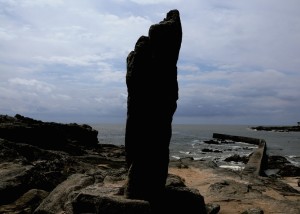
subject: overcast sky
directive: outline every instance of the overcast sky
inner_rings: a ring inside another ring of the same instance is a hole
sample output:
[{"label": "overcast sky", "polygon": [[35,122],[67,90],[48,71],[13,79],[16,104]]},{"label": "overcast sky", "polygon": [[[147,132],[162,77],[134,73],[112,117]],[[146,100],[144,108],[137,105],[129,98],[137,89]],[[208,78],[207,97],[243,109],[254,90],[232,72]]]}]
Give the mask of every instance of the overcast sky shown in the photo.
[{"label": "overcast sky", "polygon": [[7,114],[13,116],[17,113],[45,121],[90,123],[99,122],[125,122],[127,102],[127,90],[125,82],[127,54],[134,48],[136,40],[142,35],[147,35],[150,26],[162,20],[168,11],[177,8],[180,12],[183,31],[183,38],[178,65],[179,97],[177,110],[174,116],[175,123],[227,124],[296,124],[300,119],[300,0],[253,0],[249,1],[233,0],[110,0],[0,0],[0,114]]}]

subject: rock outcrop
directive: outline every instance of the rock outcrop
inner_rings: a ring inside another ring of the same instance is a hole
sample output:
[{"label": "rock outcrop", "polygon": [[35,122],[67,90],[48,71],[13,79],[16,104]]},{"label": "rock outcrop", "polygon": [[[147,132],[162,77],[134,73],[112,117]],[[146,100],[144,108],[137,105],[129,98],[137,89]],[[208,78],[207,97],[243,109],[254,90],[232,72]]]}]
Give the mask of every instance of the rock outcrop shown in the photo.
[{"label": "rock outcrop", "polygon": [[66,151],[70,153],[77,154],[81,153],[80,147],[85,147],[89,146],[94,147],[98,142],[97,136],[98,132],[88,125],[79,125],[75,123],[69,124],[63,124],[51,122],[44,122],[26,117],[17,114],[15,117],[3,116],[0,117],[0,137],[7,140],[18,143],[25,143],[45,149],[57,150]]},{"label": "rock outcrop", "polygon": [[[108,144],[99,144],[94,130],[87,125],[47,123],[18,115],[14,117],[0,115],[0,193],[0,213],[22,213],[49,214],[64,213],[68,214],[79,213],[99,213],[114,214],[118,213],[139,214],[143,213],[153,214],[153,204],[150,205],[149,201],[128,199],[124,195],[124,189],[127,179],[128,171],[125,160],[125,147]],[[179,176],[168,175],[164,197],[157,206],[155,212],[161,213],[165,211],[175,213],[185,210],[190,213],[194,213],[205,208],[204,200],[197,190],[187,187]],[[47,136],[40,136],[41,130],[43,134],[54,135],[60,132],[58,136],[47,139]],[[78,138],[78,132],[83,134],[86,138],[82,139]],[[156,161],[155,157],[148,161]],[[29,134],[24,130],[29,129]],[[63,145],[58,146],[58,142]]]},{"label": "rock outcrop", "polygon": [[158,24],[152,25],[149,30],[148,36],[141,36],[138,40],[133,51],[127,56],[127,69],[126,80],[128,92],[128,100],[126,130],[125,142],[126,156],[126,161],[129,169],[127,186],[125,193],[128,198],[160,201],[160,196],[163,197],[166,180],[168,172],[169,154],[169,147],[172,131],[172,119],[177,106],[176,102],[178,98],[177,67],[177,62],[181,45],[182,35],[182,31],[179,12],[178,10],[172,10],[167,13],[166,18]]},{"label": "rock outcrop", "polygon": [[[156,195],[161,200],[154,204],[144,200],[129,199],[124,197],[125,185],[127,181],[128,170],[125,159],[125,147],[98,143],[93,146],[85,141],[73,141],[77,133],[68,132],[68,137],[61,134],[59,142],[64,142],[65,146],[57,148],[56,142],[43,141],[43,137],[39,135],[40,128],[36,125],[32,127],[32,123],[45,127],[50,124],[20,116],[12,117],[0,115],[1,120],[0,127],[2,135],[0,139],[0,213],[49,214],[64,213],[68,214],[79,213],[102,213],[111,214],[122,213],[126,214],[181,213],[204,213],[213,214],[218,213],[220,209],[224,211],[234,208],[234,213],[241,212],[250,208],[260,207],[268,213],[275,210],[284,213],[299,213],[299,191],[293,187],[283,182],[281,178],[273,175],[269,177],[245,177],[233,172],[220,168],[213,162],[197,161],[190,158],[185,158],[178,160],[172,160],[169,164],[169,173],[166,180],[164,195]],[[21,130],[30,127],[31,138],[37,138],[42,141],[34,145],[26,138],[27,134],[18,137],[15,143],[12,138],[5,138],[5,132],[12,133],[11,129]],[[281,174],[287,175],[288,171],[283,171],[286,166],[290,164],[287,160],[281,157],[269,157],[269,169],[280,169]],[[201,177],[194,178],[192,184],[188,179],[199,171]],[[87,129],[92,131],[88,139],[98,140],[93,138],[95,132],[92,128]],[[157,156],[152,156],[149,161],[156,162]],[[62,128],[71,124],[56,124]],[[73,152],[78,142],[78,147],[80,152]],[[206,178],[208,172],[213,172],[212,177]],[[76,132],[78,127],[85,129],[86,125],[77,125]],[[204,205],[203,194],[209,203]],[[176,171],[180,173],[188,170],[188,174],[177,174]],[[299,168],[293,175],[299,176]],[[47,133],[51,134],[53,130],[53,126]],[[193,188],[189,188],[186,184],[193,186]],[[206,179],[200,180],[203,175]],[[214,204],[216,202],[222,206]],[[45,146],[46,142],[50,144]]]}]

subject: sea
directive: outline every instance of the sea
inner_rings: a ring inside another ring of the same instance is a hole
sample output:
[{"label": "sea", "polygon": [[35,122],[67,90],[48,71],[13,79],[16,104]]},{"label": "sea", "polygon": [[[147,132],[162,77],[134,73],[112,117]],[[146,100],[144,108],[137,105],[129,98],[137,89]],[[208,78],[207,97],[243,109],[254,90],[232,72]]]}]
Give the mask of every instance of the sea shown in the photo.
[{"label": "sea", "polygon": [[[244,164],[239,162],[229,162],[224,159],[236,154],[242,157],[245,156],[249,156],[257,146],[241,142],[228,142],[225,144],[208,144],[204,142],[213,139],[213,133],[225,134],[239,136],[256,138],[265,140],[267,144],[267,155],[277,155],[286,157],[292,164],[300,167],[300,132],[284,132],[262,131],[257,131],[250,128],[253,126],[243,125],[204,125],[172,124],[172,136],[169,148],[170,150],[170,159],[178,159],[186,157],[191,157],[197,160],[210,160],[215,162],[220,167],[227,168],[231,168],[236,170],[243,169]],[[99,143],[119,145],[124,145],[125,139],[125,124],[95,124],[91,127],[98,131],[98,135]],[[143,138],[147,138],[147,136],[141,136],[141,143],[143,143]],[[149,135],[151,135],[153,131],[149,130]],[[156,157],[154,153],[152,157]]]}]

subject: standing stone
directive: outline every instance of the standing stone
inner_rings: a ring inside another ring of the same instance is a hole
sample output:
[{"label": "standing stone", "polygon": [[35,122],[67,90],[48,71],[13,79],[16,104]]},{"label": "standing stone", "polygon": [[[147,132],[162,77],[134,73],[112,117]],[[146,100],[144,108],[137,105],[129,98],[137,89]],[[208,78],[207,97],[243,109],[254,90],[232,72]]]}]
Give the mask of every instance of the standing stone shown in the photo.
[{"label": "standing stone", "polygon": [[127,56],[127,67],[126,82],[128,91],[126,133],[125,139],[126,159],[129,170],[128,175],[128,181],[125,193],[127,198],[147,200],[151,202],[163,195],[168,172],[169,156],[169,146],[172,133],[172,123],[173,115],[177,107],[178,93],[177,70],[177,62],[181,45],[182,37],[182,31],[179,12],[178,10],[172,10],[167,13],[166,18],[158,24],[152,25],[149,30],[148,36],[141,36],[138,40],[133,51]]}]

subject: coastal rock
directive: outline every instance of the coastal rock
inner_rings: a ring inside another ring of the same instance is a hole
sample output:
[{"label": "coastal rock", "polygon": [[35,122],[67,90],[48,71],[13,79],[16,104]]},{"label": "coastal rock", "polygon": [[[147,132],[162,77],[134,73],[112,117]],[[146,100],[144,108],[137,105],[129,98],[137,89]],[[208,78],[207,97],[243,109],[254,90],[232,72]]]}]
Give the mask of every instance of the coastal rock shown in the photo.
[{"label": "coastal rock", "polygon": [[[195,160],[190,157],[170,161],[169,166],[173,174],[168,174],[164,196],[158,195],[161,202],[150,206],[149,201],[127,199],[124,195],[124,188],[127,181],[128,170],[126,166],[124,146],[119,146],[107,144],[98,144],[92,147],[80,145],[82,152],[76,155],[66,150],[46,149],[41,146],[9,141],[4,139],[0,139],[0,213],[52,213],[56,212],[67,213],[102,213],[104,209],[106,213],[152,213],[154,207],[158,213],[189,213],[196,211],[204,213],[204,207],[209,214],[218,212],[218,205],[212,212],[210,204],[204,204],[204,196],[212,203],[220,204],[222,211],[228,213],[240,213],[250,207],[261,207],[267,214],[276,211],[284,213],[300,213],[299,203],[300,193],[281,178],[273,177],[249,177],[227,170],[220,168],[213,162]],[[289,163],[286,159],[276,156],[277,164],[273,167],[279,167]],[[19,125],[18,120],[10,116],[12,126]],[[202,184],[204,188],[197,188]],[[168,211],[161,210],[161,206]],[[227,210],[234,208],[233,212]],[[201,175],[206,178],[201,180]],[[8,116],[0,116],[1,119]],[[155,160],[155,156],[149,160]],[[173,172],[178,172],[184,174],[177,174]],[[194,177],[193,173],[199,175]]]},{"label": "coastal rock", "polygon": [[300,167],[298,167],[294,165],[284,157],[280,156],[269,156],[268,159],[268,169],[271,170],[276,170],[278,175],[285,177],[289,177],[300,176]]},{"label": "coastal rock", "polygon": [[67,213],[73,213],[73,210],[71,205],[72,201],[72,197],[76,197],[74,195],[74,191],[77,191],[89,185],[94,183],[94,181],[93,177],[81,174],[74,174],[71,176],[66,180],[62,183],[57,186],[42,202],[35,211],[34,214],[54,214],[59,213],[65,211],[67,211]]},{"label": "coastal rock", "polygon": [[207,214],[215,214],[219,213],[220,209],[220,205],[219,204],[215,204],[209,203],[206,205],[206,210]]},{"label": "coastal rock", "polygon": [[157,195],[161,200],[150,203],[144,200],[126,199],[122,193],[122,182],[118,184],[115,181],[119,179],[111,179],[102,185],[96,184],[88,186],[80,191],[80,192],[72,202],[74,213],[126,213],[145,213],[149,214],[160,213],[172,213],[177,214],[186,212],[191,214],[195,213],[196,214],[206,213],[204,209],[205,209],[204,199],[197,190],[186,187],[181,177],[173,175],[169,175],[167,181],[166,189],[162,196]]},{"label": "coastal rock", "polygon": [[245,164],[248,162],[249,158],[248,156],[240,156],[236,154],[233,155],[224,159],[224,161],[229,162],[233,161],[234,162],[241,162]]},{"label": "coastal rock", "polygon": [[109,214],[116,214],[120,213],[125,214],[151,214],[151,210],[149,202],[141,200],[137,200],[127,199],[121,196],[108,196],[98,195],[86,193],[82,193],[77,196],[73,202],[74,214],[85,213],[93,213],[98,214],[102,213]]},{"label": "coastal rock", "polygon": [[148,37],[142,35],[137,41],[134,51],[130,52],[127,58],[127,66],[126,81],[128,94],[127,103],[127,115],[125,141],[126,161],[129,169],[127,186],[125,193],[128,198],[137,199],[158,200],[157,196],[160,196],[164,189],[168,172],[169,154],[169,145],[172,133],[172,124],[173,115],[177,107],[176,102],[178,98],[177,65],[176,67],[181,45],[182,33],[179,10],[172,10],[167,13],[166,18],[159,23],[151,26],[148,33]]},{"label": "coastal rock", "polygon": [[169,174],[166,181],[166,186],[179,187],[186,187],[184,181],[181,177],[171,174]]},{"label": "coastal rock", "polygon": [[[96,182],[103,182],[104,178],[108,171],[114,169],[125,168],[125,151],[123,147],[112,145],[101,145],[94,142],[98,139],[94,131],[86,125],[74,125],[75,129],[70,128],[68,124],[47,123],[20,116],[12,117],[5,115],[0,115],[0,208],[7,210],[20,209],[16,205],[22,203],[24,193],[27,199],[32,190],[38,189],[38,191],[51,192],[60,184],[73,174],[84,173],[91,176]],[[58,149],[56,141],[43,141],[46,136],[40,136],[40,130],[42,129],[50,135],[56,135],[59,128],[63,128],[58,132],[66,133],[55,137],[60,138],[57,142],[64,142],[63,146]],[[28,198],[28,207],[23,209],[32,210],[42,203],[38,199],[39,193],[36,193],[37,197],[33,197],[37,204],[31,206]],[[79,140],[77,131],[83,127],[83,136],[88,138]],[[126,178],[126,170],[122,170],[124,174],[123,178]],[[38,143],[32,143],[38,141],[38,139],[42,140]],[[93,137],[93,143],[89,140]],[[14,131],[17,136],[13,136]],[[29,133],[26,133],[27,128]],[[7,213],[14,213],[12,211]]]},{"label": "coastal rock", "polygon": [[251,129],[258,131],[268,131],[285,132],[298,132],[300,131],[300,127],[299,125],[297,126],[263,126],[251,127]]},{"label": "coastal rock", "polygon": [[154,204],[151,204],[151,207],[154,211],[154,213],[162,213],[165,209],[167,212],[165,213],[170,213],[179,214],[183,213],[196,214],[206,214],[206,208],[204,200],[204,198],[199,192],[197,189],[185,187],[176,187],[168,186],[170,187],[166,187],[166,189],[165,193],[161,199],[160,201],[155,201]]},{"label": "coastal rock", "polygon": [[19,143],[15,143],[0,139],[0,181],[0,204],[11,203],[23,194],[31,189],[42,189],[46,191],[50,191],[67,178],[70,173],[72,173],[68,167],[75,164],[73,160],[48,150],[44,150],[34,146]]},{"label": "coastal rock", "polygon": [[69,124],[63,124],[51,122],[44,122],[25,117],[18,114],[14,117],[6,116],[0,116],[0,138],[17,143],[24,143],[40,147],[41,148],[53,150],[61,150],[69,152],[75,154],[81,154],[83,151],[79,148],[82,146],[86,147],[89,146],[95,146],[98,142],[97,136],[98,132],[87,125],[79,125],[75,123]]},{"label": "coastal rock", "polygon": [[[78,145],[83,152],[76,154],[68,151],[66,146],[64,150],[56,150],[56,147],[47,147],[47,150],[43,144],[32,145],[30,141],[14,142],[0,138],[0,212],[7,213],[78,213],[86,212],[95,213],[153,213],[153,208],[148,201],[127,199],[124,196],[124,187],[126,183],[128,170],[126,166],[125,157],[125,150],[124,146],[118,146],[107,144],[88,146]],[[190,209],[199,209],[199,201],[202,201],[202,207],[204,207],[204,199],[197,191],[186,187],[182,178],[169,174],[166,183],[166,190],[163,197],[160,194],[156,196],[165,199],[161,202],[164,207],[175,211],[172,207],[174,203],[181,201],[180,207],[190,207]],[[20,121],[13,117],[3,116],[2,119],[7,118],[2,122],[7,125],[9,119],[11,128],[20,126]],[[24,127],[28,126],[36,120],[28,118],[22,122]],[[183,203],[183,198],[191,198],[191,201]],[[44,126],[42,121],[38,121],[40,126]],[[197,203],[191,204],[193,200]],[[68,139],[72,139],[71,135]]]},{"label": "coastal rock", "polygon": [[30,214],[34,212],[34,211],[39,205],[48,195],[49,193],[43,190],[35,189],[31,189],[23,195],[17,200],[13,203],[6,205],[0,206],[0,213],[17,213]]}]

